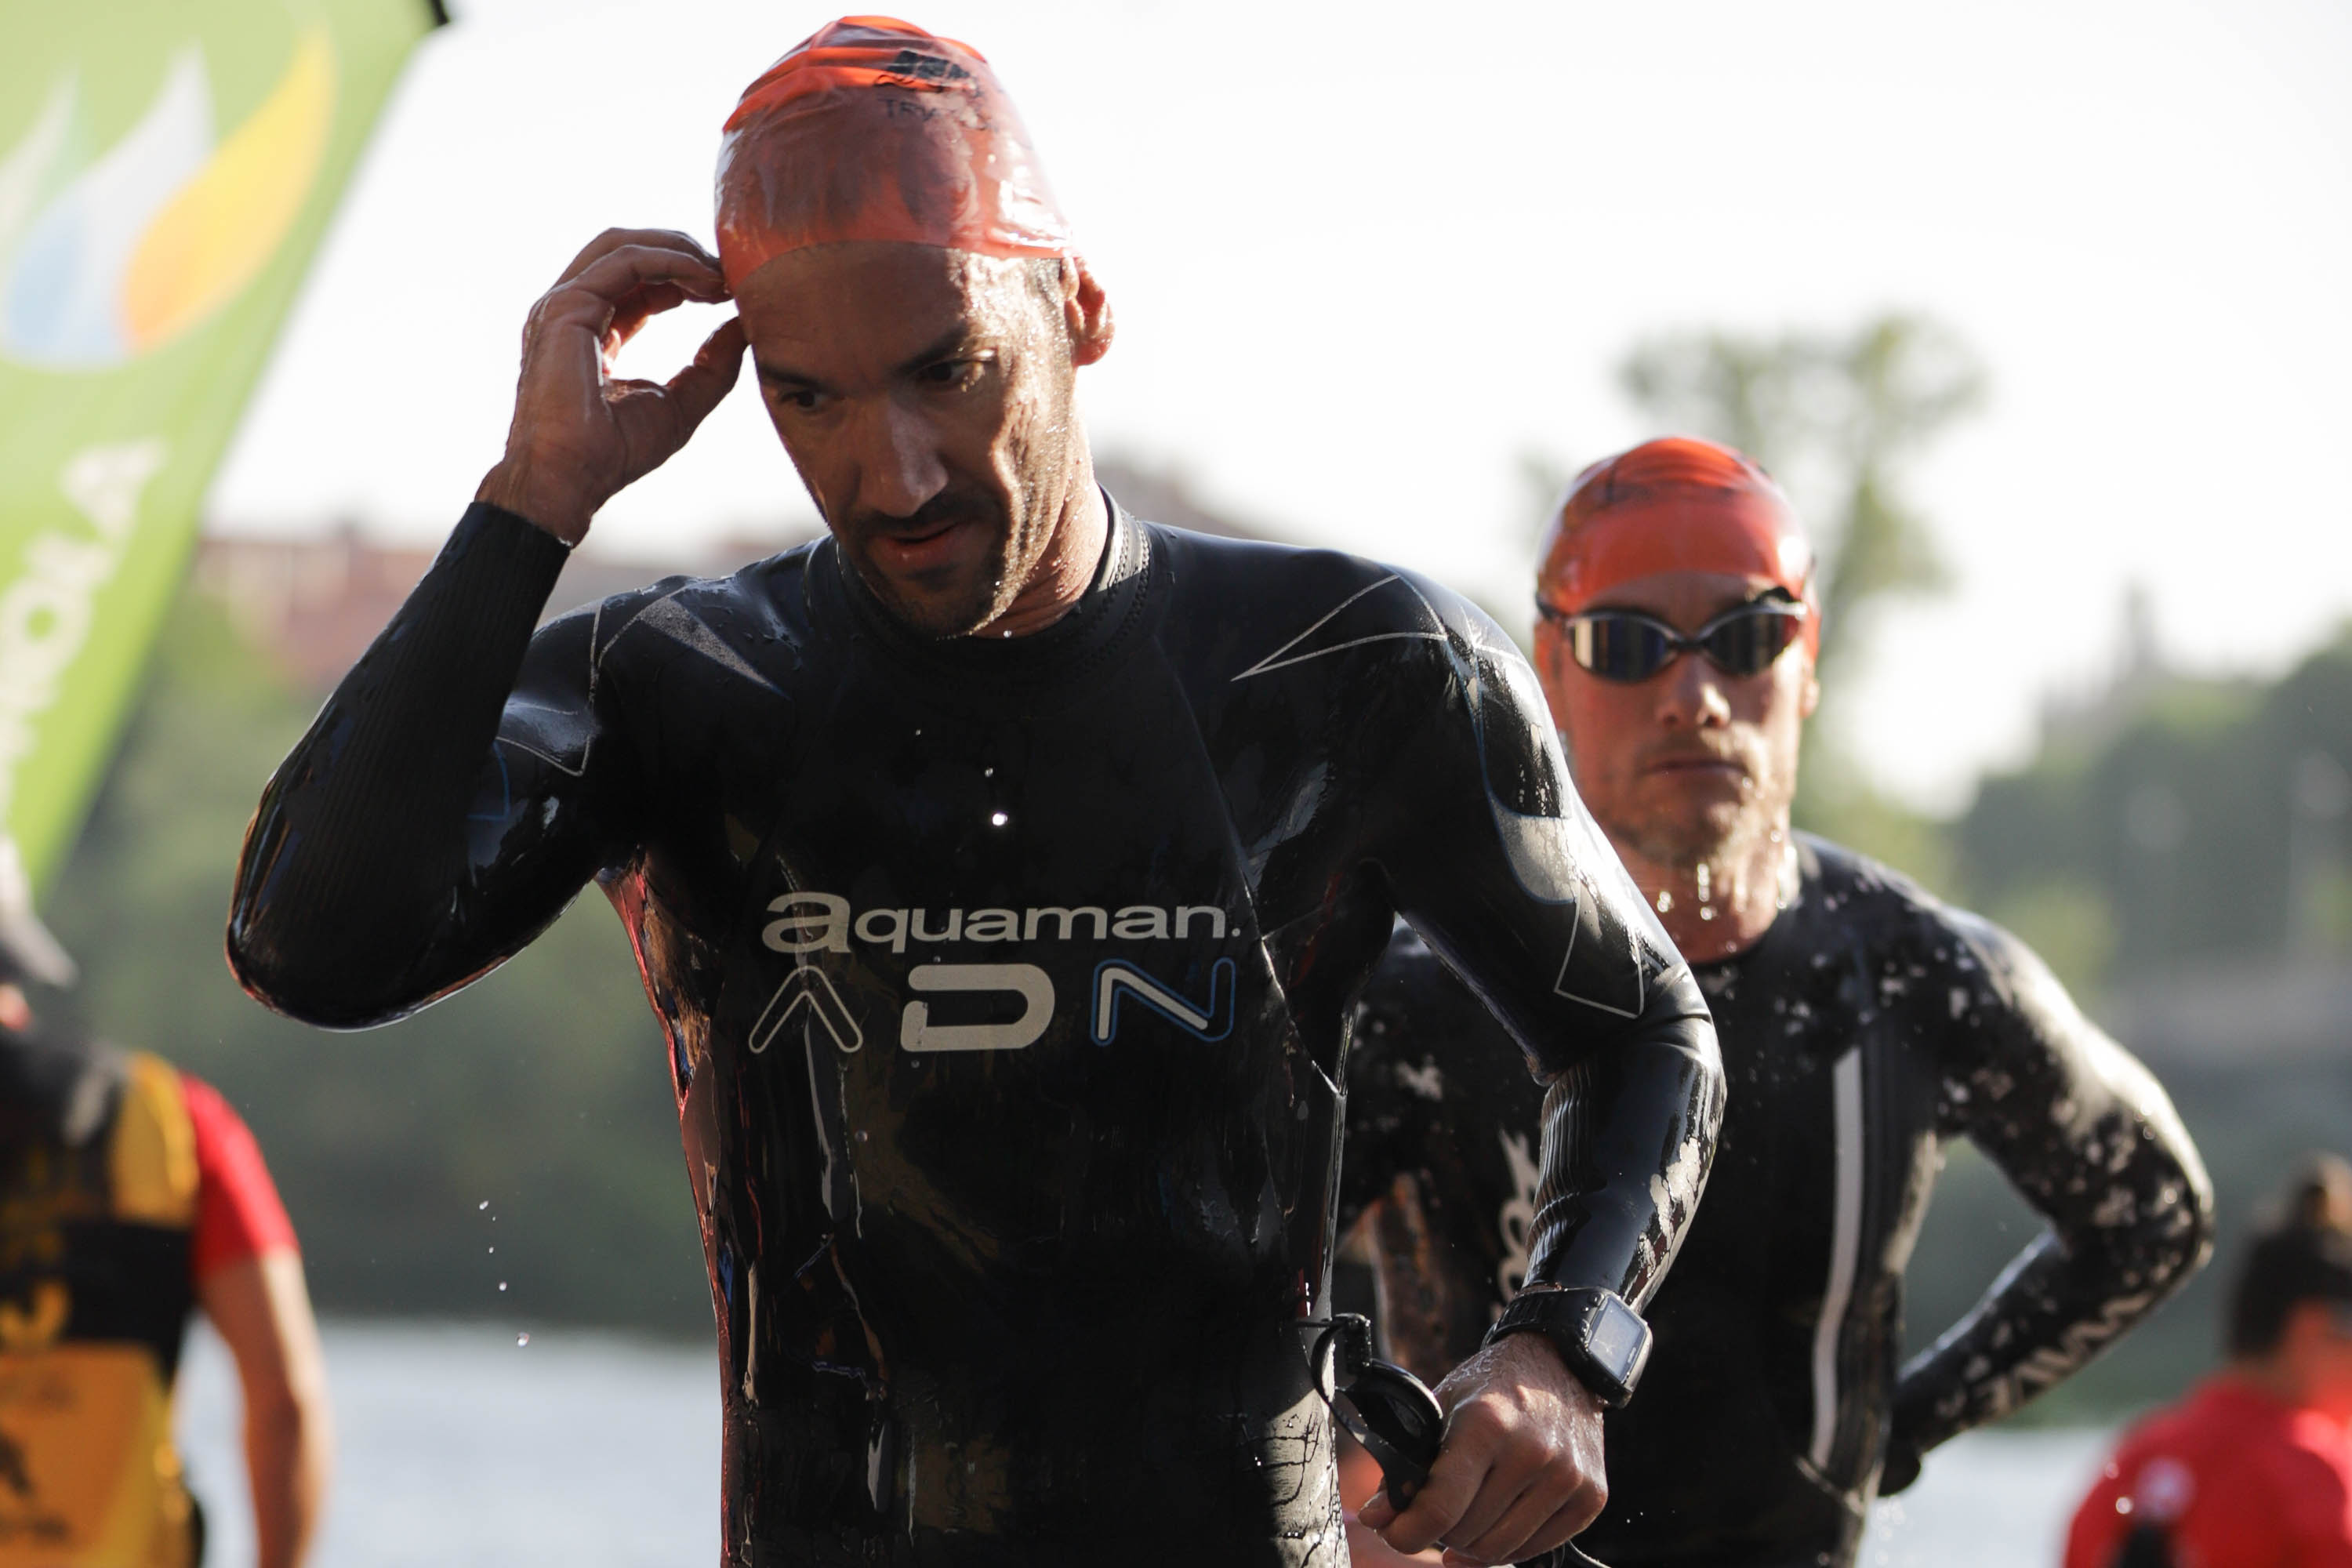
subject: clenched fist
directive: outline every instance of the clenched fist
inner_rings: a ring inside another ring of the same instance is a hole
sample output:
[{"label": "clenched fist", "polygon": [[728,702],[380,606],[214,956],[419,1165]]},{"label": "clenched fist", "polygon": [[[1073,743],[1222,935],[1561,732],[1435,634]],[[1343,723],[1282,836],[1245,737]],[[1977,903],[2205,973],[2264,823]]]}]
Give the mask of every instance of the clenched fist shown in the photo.
[{"label": "clenched fist", "polygon": [[1398,1551],[1411,1554],[1441,1544],[1453,1568],[1520,1562],[1561,1545],[1597,1518],[1606,1502],[1601,1406],[1539,1334],[1516,1333],[1486,1347],[1453,1372],[1434,1392],[1448,1415],[1441,1451],[1428,1480],[1407,1509],[1399,1511],[1383,1492],[1366,1504],[1360,1518]]}]

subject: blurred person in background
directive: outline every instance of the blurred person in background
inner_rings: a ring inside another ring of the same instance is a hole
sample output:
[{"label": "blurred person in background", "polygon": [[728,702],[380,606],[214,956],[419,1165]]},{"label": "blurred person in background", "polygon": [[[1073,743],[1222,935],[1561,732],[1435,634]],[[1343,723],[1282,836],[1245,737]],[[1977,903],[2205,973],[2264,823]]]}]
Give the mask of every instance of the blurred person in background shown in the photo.
[{"label": "blurred person in background", "polygon": [[0,1568],[189,1568],[204,1560],[203,1517],[186,1489],[172,1433],[174,1381],[190,1314],[200,1307],[233,1355],[242,1383],[245,1445],[260,1568],[295,1568],[307,1555],[328,1483],[331,1442],[323,1363],[293,1231],[250,1131],[214,1088],[155,1058],[45,1028],[33,1014],[24,984],[68,984],[74,965],[35,916],[15,843],[0,839]]},{"label": "blurred person in background", "polygon": [[2278,1219],[2254,1237],[2232,1287],[2227,1310],[2228,1364],[2179,1403],[2138,1423],[2126,1435],[2075,1515],[2068,1538],[2064,1568],[2352,1568],[2352,1165],[2326,1155],[2315,1159],[2287,1187]]},{"label": "blurred person in background", "polygon": [[[2043,965],[2013,937],[1857,854],[1790,828],[1802,726],[1815,708],[1819,616],[1812,550],[1780,489],[1738,452],[1700,440],[1648,442],[1583,472],[1548,531],[1538,571],[1536,662],[1580,792],[1696,973],[1718,1023],[1730,1090],[1720,1151],[1705,1205],[1650,1312],[1655,1344],[1641,1398],[1607,1417],[1608,1510],[1579,1543],[1612,1563],[1850,1564],[1873,1497],[1910,1484],[1927,1450],[2059,1383],[2179,1287],[2207,1255],[2211,1197],[2198,1153],[2152,1076],[2080,1014]],[[1402,932],[1360,1005],[1352,1052],[1344,1220],[1371,1205],[1390,1349],[1409,1365],[1440,1366],[1478,1338],[1517,1286],[1525,1237],[1546,1222],[1535,1170],[1538,1094],[1517,1051],[1427,946]],[[1904,1273],[1947,1139],[1971,1139],[2051,1226],[1936,1344],[1898,1372]]]},{"label": "blurred person in background", "polygon": [[[1600,1407],[1639,1372],[1625,1319],[1664,1267],[1704,1184],[1721,1096],[1711,1028],[1688,972],[1575,800],[1532,674],[1494,625],[1440,587],[1342,554],[1214,540],[1135,521],[1099,489],[1076,405],[1076,375],[1111,345],[1109,306],[1053,203],[1013,105],[978,52],[886,17],[834,22],[754,81],[727,123],[718,184],[718,256],[670,231],[608,232],[531,310],[509,446],[432,570],[272,780],[247,836],[230,924],[231,959],[253,993],[310,1022],[352,1028],[394,1019],[478,977],[535,938],[593,877],[619,910],[667,1037],[724,1368],[723,1550],[730,1563],[1324,1563],[1342,1549],[1327,1411],[1307,1351],[1327,1300],[1347,1008],[1403,911],[1474,975],[1577,1120],[1540,1162],[1557,1202],[1528,1266],[1541,1292],[1582,1314],[1471,1349],[1438,1390],[1452,1414],[1433,1473],[1391,1536],[1497,1559],[1558,1545],[1601,1506]],[[721,581],[670,581],[533,629],[566,556],[605,500],[676,453],[731,385],[748,345],[770,416],[829,534]],[[690,300],[738,308],[668,384],[613,378],[607,358],[651,314]]]}]

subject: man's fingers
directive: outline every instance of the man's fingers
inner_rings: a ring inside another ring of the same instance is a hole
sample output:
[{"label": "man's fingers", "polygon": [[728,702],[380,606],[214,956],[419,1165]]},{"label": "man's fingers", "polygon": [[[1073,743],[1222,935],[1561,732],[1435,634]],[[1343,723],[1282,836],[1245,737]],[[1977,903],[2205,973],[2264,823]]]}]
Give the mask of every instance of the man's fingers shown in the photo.
[{"label": "man's fingers", "polygon": [[572,280],[604,257],[624,247],[634,247],[675,250],[698,258],[716,271],[719,261],[690,236],[673,230],[615,227],[606,229],[575,256],[558,279],[557,288]]},{"label": "man's fingers", "polygon": [[635,246],[620,247],[595,261],[550,296],[551,314],[570,314],[572,310],[595,304],[607,320],[638,296],[663,285],[675,289],[679,299],[715,303],[729,297],[723,277],[715,265],[678,251]]},{"label": "man's fingers", "polygon": [[668,382],[667,390],[679,419],[679,438],[681,443],[725,397],[738,379],[746,342],[740,318],[731,318],[709,335],[691,363]]},{"label": "man's fingers", "polygon": [[[1572,1466],[1556,1462],[1538,1472],[1486,1529],[1474,1533],[1466,1528],[1458,1529],[1447,1538],[1448,1550],[1481,1563],[1513,1563],[1549,1550],[1590,1521],[1590,1516],[1575,1512],[1586,1500],[1591,1486]],[[1557,1521],[1561,1528],[1556,1538],[1537,1546],[1533,1542]]]},{"label": "man's fingers", "polygon": [[1390,1545],[1409,1554],[1430,1547],[1454,1528],[1475,1496],[1487,1470],[1487,1457],[1482,1452],[1473,1453],[1450,1443],[1442,1450],[1427,1481],[1406,1509],[1380,1534]]},{"label": "man's fingers", "polygon": [[[1456,1524],[1444,1534],[1441,1542],[1446,1548],[1486,1562],[1510,1562],[1509,1549],[1517,1546],[1537,1527],[1547,1521],[1557,1506],[1556,1499],[1550,1506],[1529,1500],[1528,1488],[1496,1470],[1489,1472],[1479,1491]],[[1530,1511],[1535,1516],[1514,1528],[1514,1517]]]}]

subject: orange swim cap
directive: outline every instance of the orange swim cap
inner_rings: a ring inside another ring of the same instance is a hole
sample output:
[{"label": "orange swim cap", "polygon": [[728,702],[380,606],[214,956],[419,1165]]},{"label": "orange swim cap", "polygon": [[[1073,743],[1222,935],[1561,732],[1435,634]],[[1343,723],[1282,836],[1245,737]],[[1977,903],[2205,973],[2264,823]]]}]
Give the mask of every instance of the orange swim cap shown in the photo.
[{"label": "orange swim cap", "polygon": [[1008,258],[1071,255],[1071,238],[1013,106],[979,51],[887,16],[846,16],[829,24],[783,57],[748,88],[726,124],[715,183],[719,251],[730,288],[770,258],[802,247],[854,240],[907,241]]},{"label": "orange swim cap", "polygon": [[1621,584],[1670,571],[1698,571],[1764,578],[1814,608],[1804,623],[1807,645],[1818,651],[1819,618],[1812,550],[1784,492],[1759,467],[1728,447],[1689,437],[1654,439],[1590,466],[1579,476],[1542,540],[1538,596],[1559,611],[1574,615]]}]

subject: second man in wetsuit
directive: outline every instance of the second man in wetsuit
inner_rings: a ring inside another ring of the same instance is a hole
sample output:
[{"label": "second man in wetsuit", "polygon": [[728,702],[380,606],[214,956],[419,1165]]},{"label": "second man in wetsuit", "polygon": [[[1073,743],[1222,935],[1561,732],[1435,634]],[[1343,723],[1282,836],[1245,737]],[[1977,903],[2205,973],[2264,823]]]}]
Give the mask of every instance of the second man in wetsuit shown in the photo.
[{"label": "second man in wetsuit", "polygon": [[[1812,553],[1780,489],[1736,452],[1670,438],[1638,447],[1582,474],[1548,535],[1538,584],[1538,667],[1581,795],[1692,963],[1717,1017],[1730,1088],[1718,1166],[1679,1264],[1651,1310],[1656,1344],[1642,1398],[1607,1421],[1608,1510],[1580,1543],[1613,1564],[1843,1565],[1853,1562],[1873,1494],[1906,1484],[1935,1444],[2011,1410],[2078,1368],[2185,1281],[2209,1247],[2210,1193],[2196,1152],[2154,1079],[2081,1016],[2042,964],[2014,938],[1856,854],[1789,830],[1801,725],[1814,706]],[[1515,1292],[1543,1214],[1537,1089],[1465,989],[1408,932],[1367,992],[1351,1062],[1347,1215],[1374,1202],[1390,1342],[1408,1364],[1447,1366]],[[2051,1225],[1963,1321],[1898,1373],[1903,1275],[1946,1140],[1971,1139]]]},{"label": "second man in wetsuit", "polygon": [[[593,878],[621,913],[667,1039],[720,1335],[726,1560],[732,1564],[1336,1563],[1344,1552],[1309,1321],[1326,1310],[1348,1006],[1403,914],[1470,977],[1552,1085],[1530,1323],[1448,1372],[1444,1452],[1389,1540],[1502,1561],[1562,1542],[1600,1507],[1600,1408],[1638,1373],[1638,1308],[1665,1271],[1705,1183],[1722,1099],[1713,1033],[1695,983],[1570,788],[1534,678],[1489,621],[1433,584],[1343,555],[1205,540],[1131,519],[1096,488],[1073,385],[1112,337],[1105,294],[1072,247],[1011,105],[975,50],[880,17],[834,23],[751,85],[729,123],[719,177],[719,257],[677,234],[616,230],[591,246],[532,312],[509,447],[433,569],[272,780],[246,843],[228,942],[246,984],[286,1012],[335,1027],[385,1022],[470,982],[532,940]],[[748,343],[767,409],[830,535],[719,582],[666,582],[532,631],[555,576],[602,501],[675,453],[732,383]],[[740,311],[667,386],[610,377],[604,359],[655,310],[730,298]]]}]

